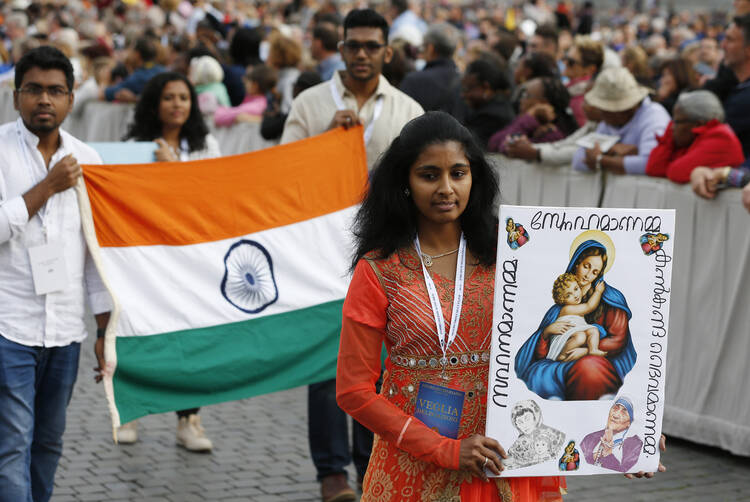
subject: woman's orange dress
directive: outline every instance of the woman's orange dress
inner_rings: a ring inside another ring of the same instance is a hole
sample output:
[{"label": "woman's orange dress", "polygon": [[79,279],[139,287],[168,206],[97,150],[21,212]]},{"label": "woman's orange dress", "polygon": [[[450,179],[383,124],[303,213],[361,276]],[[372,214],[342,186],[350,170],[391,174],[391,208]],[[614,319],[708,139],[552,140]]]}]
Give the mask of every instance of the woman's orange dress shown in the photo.
[{"label": "woman's orange dress", "polygon": [[[500,478],[486,482],[458,469],[460,440],[485,430],[489,353],[492,330],[495,266],[476,266],[465,281],[463,306],[456,339],[448,349],[447,381],[441,377],[441,351],[420,262],[414,249],[404,249],[381,261],[367,257],[357,264],[343,308],[343,322],[337,372],[337,400],[342,409],[376,434],[363,488],[362,502],[448,501],[453,502],[479,501],[528,502],[562,500],[565,484],[563,478]],[[462,390],[465,396],[457,440],[442,436],[413,417],[419,384],[423,381]],[[452,280],[433,274],[448,333],[455,285]],[[388,353],[380,395],[374,387],[381,373],[381,350],[384,342]]]}]

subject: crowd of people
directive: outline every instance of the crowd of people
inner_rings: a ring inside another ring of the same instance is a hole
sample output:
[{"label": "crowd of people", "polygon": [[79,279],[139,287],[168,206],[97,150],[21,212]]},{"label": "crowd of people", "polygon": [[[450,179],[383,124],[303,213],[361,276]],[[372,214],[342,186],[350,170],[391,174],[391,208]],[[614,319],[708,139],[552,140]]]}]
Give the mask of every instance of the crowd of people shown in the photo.
[{"label": "crowd of people", "polygon": [[[691,182],[697,194],[706,197],[718,188],[746,180],[749,171],[743,160],[750,148],[750,126],[744,116],[750,99],[743,83],[750,75],[750,12],[750,1],[735,0],[734,10],[680,11],[678,2],[620,0],[604,7],[589,1],[512,1],[472,4],[395,0],[376,4],[390,26],[382,72],[388,84],[415,100],[424,111],[445,110],[468,128],[488,151],[543,164],[569,164],[581,171],[603,169],[621,173],[666,177],[677,183]],[[346,46],[342,45],[344,14],[361,3],[317,0],[224,2],[219,0],[163,1],[34,2],[23,0],[6,3],[3,14],[0,78],[12,86],[14,62],[33,47],[48,43],[62,50],[74,65],[76,99],[73,113],[80,113],[91,100],[136,102],[150,78],[167,70],[185,75],[195,90],[201,114],[208,123],[222,128],[241,122],[258,122],[264,139],[280,140],[295,96],[307,88],[332,79],[345,68]],[[605,151],[575,146],[590,131],[619,137],[617,143]],[[721,114],[706,93],[691,97],[675,122],[675,106],[682,92],[711,90],[725,113]],[[286,134],[299,137],[296,120],[291,120]],[[706,171],[697,167],[733,169]]]},{"label": "crowd of people", "polygon": [[[499,472],[505,452],[497,442],[483,436],[486,401],[472,411],[471,426],[457,439],[444,438],[409,415],[410,395],[399,389],[419,371],[435,379],[441,368],[397,367],[385,375],[380,374],[380,347],[385,340],[392,362],[402,353],[441,358],[437,336],[426,347],[409,340],[404,322],[429,334],[441,318],[423,288],[437,289],[442,297],[454,297],[454,279],[463,265],[475,291],[492,286],[497,223],[490,212],[499,189],[487,153],[590,172],[665,177],[677,183],[691,183],[696,195],[710,199],[725,187],[743,187],[743,203],[750,212],[750,60],[750,0],[734,0],[734,12],[680,12],[655,0],[626,2],[609,9],[586,2],[536,0],[477,3],[386,1],[367,9],[361,2],[184,0],[71,2],[15,0],[3,6],[0,81],[12,89],[20,120],[0,128],[0,140],[34,176],[21,176],[9,160],[0,164],[0,259],[20,265],[0,272],[2,305],[34,305],[22,318],[0,309],[0,365],[27,361],[39,374],[19,398],[3,379],[22,377],[0,374],[0,500],[48,500],[61,445],[65,410],[77,369],[77,350],[84,335],[82,287],[56,295],[75,307],[76,319],[52,332],[30,321],[58,315],[36,295],[26,248],[47,245],[47,224],[68,215],[63,237],[76,242],[76,277],[85,281],[102,336],[109,309],[96,273],[88,265],[72,188],[81,175],[78,163],[97,161],[95,152],[58,128],[68,113],[81,113],[91,101],[135,103],[135,115],[125,140],[157,141],[156,161],[184,161],[221,156],[219,145],[208,129],[255,121],[263,137],[289,143],[336,128],[362,125],[371,181],[355,230],[357,250],[352,285],[345,304],[338,378],[309,386],[309,442],[324,502],[355,500],[345,469],[353,460],[364,499],[413,500],[459,497],[463,500],[559,500],[566,484],[557,477],[488,482],[484,470]],[[448,379],[456,385],[487,382],[486,337],[462,324],[454,343],[473,359],[450,368]],[[178,412],[177,442],[193,452],[212,449],[195,408]],[[33,401],[50,392],[57,396],[47,422],[34,424]],[[492,308],[485,294],[470,314],[485,333]],[[434,317],[397,311],[408,293]],[[47,359],[65,369],[65,382],[44,372]],[[133,424],[119,431],[122,443],[138,439]],[[590,132],[613,141],[579,146]],[[356,419],[351,446],[347,433],[347,413]],[[96,343],[100,374],[105,367],[100,337]],[[49,209],[45,202],[55,196],[63,201]],[[434,285],[426,267],[437,273]]]}]

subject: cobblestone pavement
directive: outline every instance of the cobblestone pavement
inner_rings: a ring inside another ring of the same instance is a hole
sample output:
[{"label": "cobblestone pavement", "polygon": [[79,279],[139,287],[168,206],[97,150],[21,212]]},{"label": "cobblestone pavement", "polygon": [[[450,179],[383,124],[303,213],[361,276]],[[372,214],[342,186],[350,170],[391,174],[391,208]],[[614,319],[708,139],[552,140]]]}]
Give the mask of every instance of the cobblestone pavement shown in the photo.
[{"label": "cobblestone pavement", "polygon": [[[93,383],[93,343],[90,337],[85,343],[77,385],[69,410],[64,452],[57,475],[53,502],[114,500],[143,502],[242,501],[266,502],[277,501],[317,501],[319,489],[309,454],[306,431],[306,390],[302,388],[204,408],[201,412],[203,423],[215,446],[212,454],[190,454],[175,444],[176,416],[170,413],[147,417],[139,421],[139,442],[133,445],[115,446],[112,441],[103,388]],[[651,480],[628,480],[619,475],[570,478],[568,501],[640,502],[645,501],[729,502],[750,501],[750,458],[736,457],[722,451],[670,438],[663,460],[669,470]]]}]

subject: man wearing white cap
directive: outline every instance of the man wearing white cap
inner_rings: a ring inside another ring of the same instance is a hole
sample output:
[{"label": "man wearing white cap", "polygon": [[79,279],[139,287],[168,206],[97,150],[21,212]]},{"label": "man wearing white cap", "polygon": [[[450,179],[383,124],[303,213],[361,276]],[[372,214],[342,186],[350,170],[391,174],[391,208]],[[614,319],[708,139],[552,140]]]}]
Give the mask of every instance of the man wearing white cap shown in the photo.
[{"label": "man wearing white cap", "polygon": [[619,142],[604,153],[598,146],[589,149],[581,148],[574,155],[573,166],[576,170],[585,171],[603,169],[619,174],[644,174],[650,152],[657,144],[657,135],[662,136],[671,118],[667,111],[659,104],[648,98],[649,90],[638,84],[630,72],[625,68],[609,68],[602,71],[597,78],[593,87],[585,96],[585,102],[601,111],[602,120],[595,132],[619,137]]}]

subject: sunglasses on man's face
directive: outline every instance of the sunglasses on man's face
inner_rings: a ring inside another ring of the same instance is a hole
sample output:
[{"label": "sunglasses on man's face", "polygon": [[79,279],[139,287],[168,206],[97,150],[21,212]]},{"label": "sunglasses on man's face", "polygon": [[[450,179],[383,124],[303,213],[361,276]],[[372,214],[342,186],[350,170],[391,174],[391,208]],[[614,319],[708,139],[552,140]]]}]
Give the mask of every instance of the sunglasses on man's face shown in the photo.
[{"label": "sunglasses on man's face", "polygon": [[372,41],[361,42],[354,40],[341,41],[341,45],[346,52],[352,54],[357,54],[360,50],[364,48],[366,52],[370,55],[374,55],[381,49],[387,45]]},{"label": "sunglasses on man's face", "polygon": [[570,57],[564,57],[563,60],[566,66],[572,67],[573,66],[580,64],[579,61],[576,60]]}]

